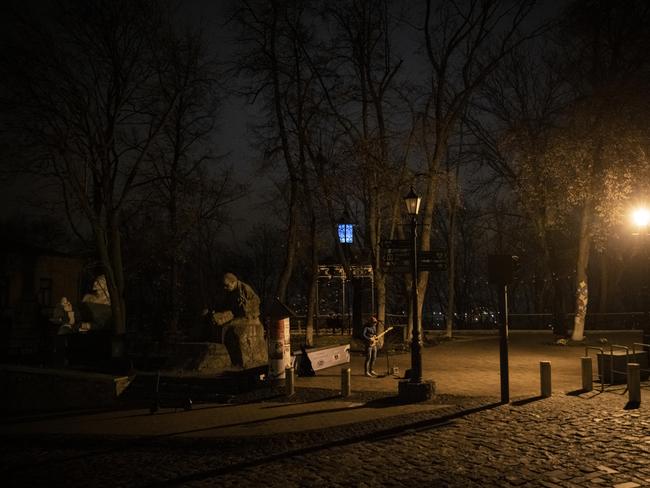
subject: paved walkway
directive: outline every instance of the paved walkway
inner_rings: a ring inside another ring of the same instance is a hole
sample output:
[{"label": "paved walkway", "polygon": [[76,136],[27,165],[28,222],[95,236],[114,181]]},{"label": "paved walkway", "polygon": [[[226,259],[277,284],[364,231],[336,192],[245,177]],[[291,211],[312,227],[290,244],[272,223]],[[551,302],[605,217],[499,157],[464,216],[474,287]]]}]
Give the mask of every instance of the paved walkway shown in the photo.
[{"label": "paved walkway", "polygon": [[[358,393],[347,399],[340,398],[340,366],[320,371],[313,377],[296,377],[297,389],[331,389],[327,399],[301,401],[302,394],[293,402],[284,398],[279,402],[267,401],[240,405],[208,404],[198,405],[190,412],[166,408],[154,415],[143,409],[93,413],[17,417],[0,422],[0,435],[49,434],[114,436],[197,437],[259,436],[339,426],[403,415],[435,411],[477,400],[483,403],[500,399],[499,346],[497,337],[471,336],[423,349],[423,377],[436,381],[437,395],[432,402],[417,404],[400,404],[394,401],[366,402],[369,392],[379,392],[386,396],[396,395],[400,377],[386,373],[389,367],[397,366],[401,375],[410,366],[410,355],[380,356],[375,369],[381,374],[377,379],[363,376],[363,356],[354,353],[349,367],[352,371],[352,390]],[[512,399],[539,396],[539,361],[551,360],[554,393],[565,393],[581,388],[580,357],[584,355],[584,347],[567,347],[552,345],[548,334],[512,334],[510,340],[510,395]],[[635,334],[620,334],[609,338],[612,343],[631,343],[641,339]]]},{"label": "paved walkway", "polygon": [[[498,336],[461,335],[458,339],[423,349],[423,378],[435,380],[438,393],[467,396],[500,397],[499,350]],[[581,388],[580,358],[585,354],[585,346],[561,346],[552,344],[552,336],[547,333],[515,333],[510,334],[509,346],[510,397],[533,396],[539,394],[539,361],[551,361],[553,389],[558,392],[566,392]],[[390,367],[397,366],[401,375],[410,367],[410,354],[391,355],[387,359],[385,352],[381,350],[375,368],[384,378],[368,378],[363,375],[363,356],[353,356],[351,364],[353,389],[396,392],[398,378],[386,373]],[[635,342],[640,342],[642,338],[641,332],[598,333],[589,331],[589,343],[601,347],[608,348],[610,344],[622,344],[631,346]],[[340,389],[340,368],[329,368],[310,378],[297,378],[298,386]],[[595,375],[598,367],[594,359],[593,367]],[[599,339],[607,339],[607,343],[601,343]]]},{"label": "paved walkway", "polygon": [[[11,486],[170,486],[408,486],[418,483],[427,486],[615,486],[619,488],[650,486],[650,390],[645,388],[640,409],[625,409],[627,399],[623,387],[577,395],[580,382],[579,360],[585,349],[550,345],[545,337],[511,336],[512,403],[499,405],[498,342],[495,338],[467,338],[424,349],[425,377],[433,377],[439,386],[435,402],[403,406],[387,399],[368,402],[344,401],[337,397],[301,403],[262,402],[239,405],[201,405],[189,412],[164,409],[154,416],[143,410],[3,419],[0,425],[0,477]],[[375,379],[360,376],[362,357],[352,359],[353,385],[356,390],[396,392],[397,380],[391,376]],[[298,378],[298,388],[338,388],[340,367],[322,371],[312,378]],[[553,368],[554,396],[539,400],[539,360],[550,360]],[[397,364],[402,372],[409,365],[408,355],[391,357],[391,365]],[[610,342],[635,342],[638,337],[610,337]]]}]

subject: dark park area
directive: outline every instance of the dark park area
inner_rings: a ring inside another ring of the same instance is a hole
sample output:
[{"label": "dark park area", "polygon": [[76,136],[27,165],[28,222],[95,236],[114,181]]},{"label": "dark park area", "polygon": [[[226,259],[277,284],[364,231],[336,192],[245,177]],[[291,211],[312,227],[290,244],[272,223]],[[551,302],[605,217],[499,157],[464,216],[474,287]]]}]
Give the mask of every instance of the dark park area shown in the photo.
[{"label": "dark park area", "polygon": [[168,0],[8,0],[0,5],[0,486],[458,486],[650,486],[650,237],[650,4],[644,0],[240,0],[175,2]]}]

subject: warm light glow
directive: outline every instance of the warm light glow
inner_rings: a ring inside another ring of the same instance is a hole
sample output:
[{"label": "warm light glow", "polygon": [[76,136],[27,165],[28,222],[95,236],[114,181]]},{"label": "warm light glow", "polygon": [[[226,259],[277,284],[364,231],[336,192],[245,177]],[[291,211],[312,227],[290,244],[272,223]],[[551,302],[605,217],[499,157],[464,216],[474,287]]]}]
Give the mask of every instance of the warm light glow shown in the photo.
[{"label": "warm light glow", "polygon": [[413,187],[411,187],[410,191],[404,198],[407,209],[408,214],[412,216],[416,216],[418,214],[420,205],[421,199],[414,191]]},{"label": "warm light glow", "polygon": [[648,227],[650,223],[650,211],[646,208],[638,208],[633,212],[632,217],[634,223],[637,227],[644,228]]}]

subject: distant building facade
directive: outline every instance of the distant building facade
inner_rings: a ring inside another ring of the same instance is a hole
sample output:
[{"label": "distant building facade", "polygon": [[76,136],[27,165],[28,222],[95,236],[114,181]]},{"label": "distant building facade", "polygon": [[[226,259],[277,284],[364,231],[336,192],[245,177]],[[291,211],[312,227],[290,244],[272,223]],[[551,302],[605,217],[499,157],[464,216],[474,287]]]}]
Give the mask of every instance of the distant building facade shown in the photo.
[{"label": "distant building facade", "polygon": [[0,249],[0,356],[4,358],[31,357],[47,352],[53,335],[56,333],[56,326],[49,321],[53,310],[61,297],[66,296],[73,303],[80,302],[87,259],[64,254],[51,250],[12,245]]}]

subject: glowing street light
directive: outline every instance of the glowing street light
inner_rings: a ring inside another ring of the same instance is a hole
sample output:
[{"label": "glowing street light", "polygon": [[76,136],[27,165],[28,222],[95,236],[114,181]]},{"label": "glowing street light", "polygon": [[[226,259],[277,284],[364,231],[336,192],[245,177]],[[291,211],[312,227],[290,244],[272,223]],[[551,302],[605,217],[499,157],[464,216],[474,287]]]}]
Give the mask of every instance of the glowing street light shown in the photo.
[{"label": "glowing street light", "polygon": [[632,214],[632,220],[636,227],[640,229],[646,229],[650,223],[650,212],[646,207],[641,207],[634,210]]}]

